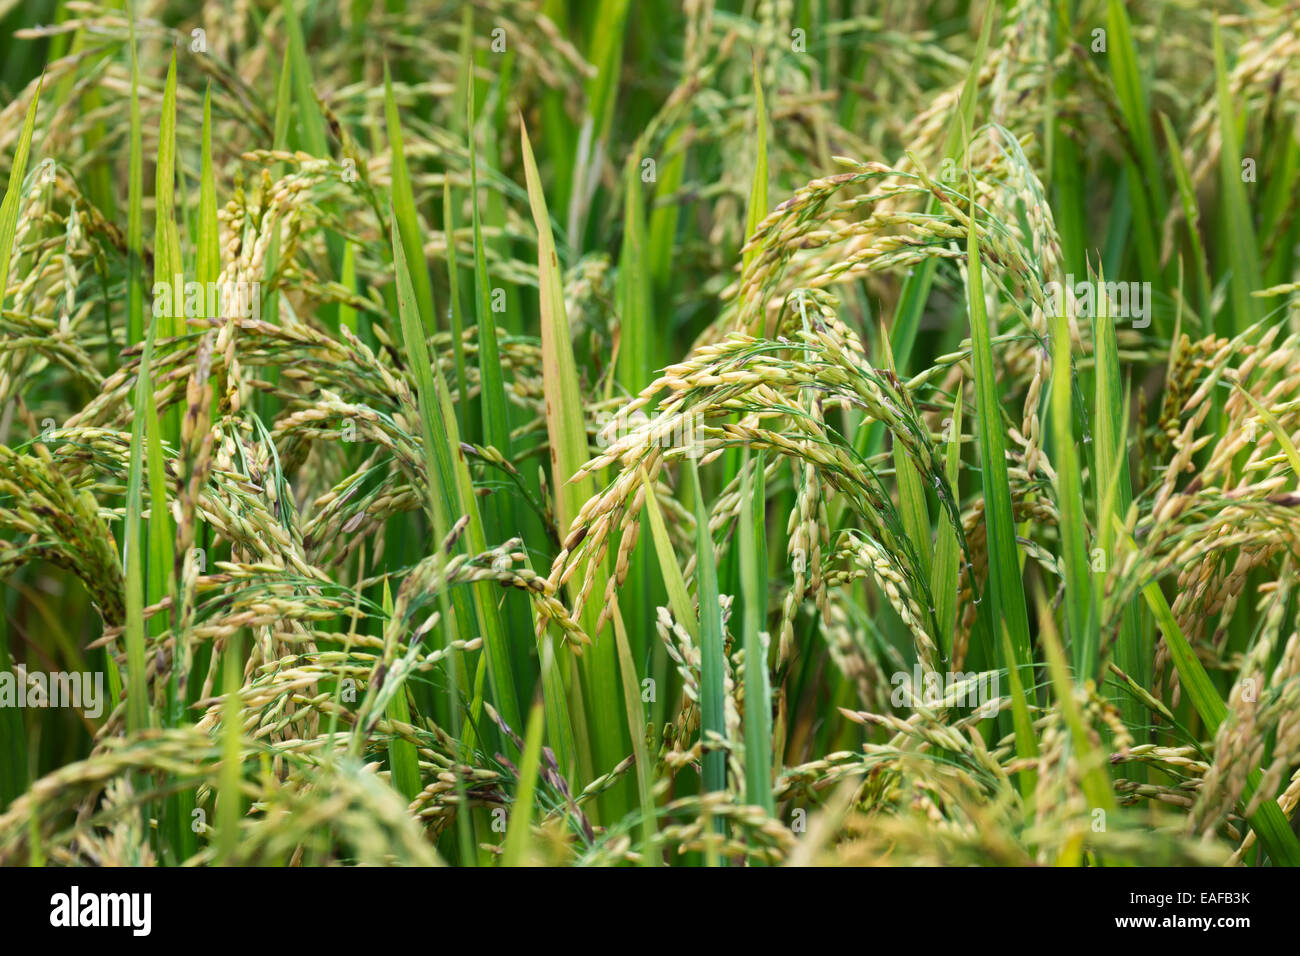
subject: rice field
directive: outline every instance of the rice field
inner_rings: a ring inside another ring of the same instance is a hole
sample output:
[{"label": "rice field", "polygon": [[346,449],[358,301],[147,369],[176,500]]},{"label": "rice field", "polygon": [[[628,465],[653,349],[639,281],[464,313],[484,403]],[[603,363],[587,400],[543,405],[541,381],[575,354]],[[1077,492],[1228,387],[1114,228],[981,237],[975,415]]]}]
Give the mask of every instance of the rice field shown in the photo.
[{"label": "rice field", "polygon": [[1300,864],[1300,220],[1300,8],[1293,2],[866,0],[206,1],[0,0],[0,864],[12,866],[1283,866]]}]

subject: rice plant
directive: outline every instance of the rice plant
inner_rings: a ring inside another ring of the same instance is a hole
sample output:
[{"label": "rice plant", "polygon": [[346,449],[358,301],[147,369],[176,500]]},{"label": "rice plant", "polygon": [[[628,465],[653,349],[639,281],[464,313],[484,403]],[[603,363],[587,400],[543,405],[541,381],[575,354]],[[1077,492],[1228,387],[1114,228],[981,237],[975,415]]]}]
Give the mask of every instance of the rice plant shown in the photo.
[{"label": "rice plant", "polygon": [[0,865],[1300,865],[1294,817],[1300,800],[1300,138],[1300,24],[1294,4],[1019,0],[442,2],[0,0],[0,580]]}]

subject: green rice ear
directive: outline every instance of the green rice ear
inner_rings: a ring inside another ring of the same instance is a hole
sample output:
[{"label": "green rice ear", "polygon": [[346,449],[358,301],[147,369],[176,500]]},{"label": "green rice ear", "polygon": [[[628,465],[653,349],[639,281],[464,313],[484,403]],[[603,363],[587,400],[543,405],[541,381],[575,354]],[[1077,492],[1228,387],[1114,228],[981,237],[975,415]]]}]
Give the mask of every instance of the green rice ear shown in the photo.
[{"label": "green rice ear", "polygon": [[[153,7],[0,3],[0,484],[0,865],[316,866],[1225,865],[1299,865],[1295,518],[1300,507],[1299,50],[1288,4],[1242,4],[1210,18],[1187,2],[641,3],[222,3],[222,23],[160,22]],[[108,689],[105,708],[7,706],[12,688],[90,673]]]}]

